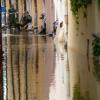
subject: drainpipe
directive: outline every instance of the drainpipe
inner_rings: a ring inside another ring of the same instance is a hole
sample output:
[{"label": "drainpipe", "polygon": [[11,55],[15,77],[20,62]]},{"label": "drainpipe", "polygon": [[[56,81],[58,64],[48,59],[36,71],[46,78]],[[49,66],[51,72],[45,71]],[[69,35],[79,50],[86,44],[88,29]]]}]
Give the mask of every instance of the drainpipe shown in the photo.
[{"label": "drainpipe", "polygon": [[11,0],[9,0],[9,5],[11,8]]},{"label": "drainpipe", "polygon": [[26,0],[24,0],[24,11],[28,10],[26,8]]},{"label": "drainpipe", "polygon": [[[18,11],[18,0],[16,0],[16,7],[17,13]],[[19,14],[18,12],[17,15],[17,20],[19,20]]]},{"label": "drainpipe", "polygon": [[38,17],[37,4],[37,0],[34,0],[35,12],[35,16],[34,21],[35,19],[34,25],[37,26],[38,26]]},{"label": "drainpipe", "polygon": [[[3,80],[2,73],[3,75],[2,70],[3,70],[2,67],[2,38],[1,25],[1,10],[0,12],[0,100],[3,100]],[[0,1],[0,11],[1,9],[1,0]]]}]

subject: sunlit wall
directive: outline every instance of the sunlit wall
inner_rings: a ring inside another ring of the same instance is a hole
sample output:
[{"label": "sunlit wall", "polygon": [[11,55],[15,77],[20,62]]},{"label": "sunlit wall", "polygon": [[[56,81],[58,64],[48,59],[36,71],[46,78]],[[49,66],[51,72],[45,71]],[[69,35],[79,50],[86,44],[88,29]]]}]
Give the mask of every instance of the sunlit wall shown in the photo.
[{"label": "sunlit wall", "polygon": [[65,16],[67,11],[65,10],[67,10],[66,7],[66,0],[48,0],[44,1],[46,2],[46,7],[45,5],[46,13],[47,21],[46,19],[47,27],[47,32],[52,32],[53,28],[53,22],[58,19],[59,21],[60,22],[64,20],[64,16]]},{"label": "sunlit wall", "polygon": [[65,2],[67,1],[63,0],[54,0],[55,10],[55,19],[59,19],[57,20],[62,21],[64,18],[65,13],[66,15]]}]

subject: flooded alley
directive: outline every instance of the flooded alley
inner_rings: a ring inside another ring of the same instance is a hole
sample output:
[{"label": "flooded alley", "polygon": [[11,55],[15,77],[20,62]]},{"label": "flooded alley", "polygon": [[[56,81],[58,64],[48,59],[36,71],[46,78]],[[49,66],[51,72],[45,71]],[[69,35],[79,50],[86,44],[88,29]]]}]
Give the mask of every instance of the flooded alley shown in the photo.
[{"label": "flooded alley", "polygon": [[100,0],[0,0],[0,100],[100,100],[100,21],[99,23],[100,15]]},{"label": "flooded alley", "polygon": [[[69,71],[67,67],[67,61],[66,57],[67,53],[61,46],[61,48],[55,45],[54,44],[53,37],[48,36],[44,35],[38,35],[31,33],[27,32],[13,33],[9,32],[3,34],[3,46],[4,56],[3,69],[4,95],[4,100],[69,100],[69,97],[70,95],[68,87],[69,83]],[[64,52],[61,51],[63,50]]]}]

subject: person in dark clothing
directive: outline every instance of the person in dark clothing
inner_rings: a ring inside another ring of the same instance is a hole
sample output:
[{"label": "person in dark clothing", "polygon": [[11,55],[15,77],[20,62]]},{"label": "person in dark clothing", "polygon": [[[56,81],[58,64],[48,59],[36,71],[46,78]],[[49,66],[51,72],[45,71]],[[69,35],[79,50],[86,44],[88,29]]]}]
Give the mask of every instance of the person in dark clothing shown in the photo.
[{"label": "person in dark clothing", "polygon": [[14,5],[11,5],[11,7],[8,11],[9,17],[9,24],[10,28],[15,26],[16,24],[16,8],[15,10]]},{"label": "person in dark clothing", "polygon": [[46,16],[43,14],[42,13],[40,19],[42,20],[42,24],[41,29],[42,29],[39,34],[46,34]]},{"label": "person in dark clothing", "polygon": [[56,20],[55,22],[54,20],[53,27],[53,33],[56,34],[56,32],[58,24],[58,20]]},{"label": "person in dark clothing", "polygon": [[32,18],[29,14],[28,12],[25,12],[22,17],[20,23],[18,23],[20,22],[16,23],[16,27],[17,27],[19,31],[21,29],[19,28],[26,29],[28,28],[28,24],[31,23],[32,23]]}]

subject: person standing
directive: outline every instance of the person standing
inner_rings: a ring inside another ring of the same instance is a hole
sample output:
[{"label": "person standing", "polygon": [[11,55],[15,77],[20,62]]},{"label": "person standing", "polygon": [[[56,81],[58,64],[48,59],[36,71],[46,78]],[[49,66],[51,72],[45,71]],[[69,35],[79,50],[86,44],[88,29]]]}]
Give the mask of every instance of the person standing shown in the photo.
[{"label": "person standing", "polygon": [[42,29],[40,33],[41,34],[46,34],[46,18],[45,14],[41,14],[40,20],[41,19],[42,20],[42,24],[41,29]]},{"label": "person standing", "polygon": [[67,41],[66,35],[67,33],[66,29],[66,25],[64,21],[61,21],[57,28],[56,33],[56,35],[54,41],[56,43],[61,43],[65,45]]},{"label": "person standing", "polygon": [[10,28],[15,26],[16,24],[16,8],[15,10],[14,5],[10,5],[12,6],[8,9],[9,18],[8,18],[9,20],[9,24]]},{"label": "person standing", "polygon": [[58,25],[58,20],[57,20],[53,22],[53,32],[56,36],[56,32]]}]

